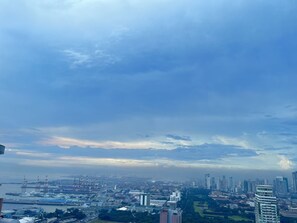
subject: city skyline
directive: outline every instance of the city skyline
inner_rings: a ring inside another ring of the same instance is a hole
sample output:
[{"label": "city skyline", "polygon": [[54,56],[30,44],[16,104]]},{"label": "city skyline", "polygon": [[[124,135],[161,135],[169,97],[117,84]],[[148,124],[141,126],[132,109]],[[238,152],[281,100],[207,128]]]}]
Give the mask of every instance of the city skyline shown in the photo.
[{"label": "city skyline", "polygon": [[146,169],[186,169],[192,171],[202,169],[201,174],[208,173],[207,169],[234,171],[256,170],[285,172],[291,174],[297,167],[296,142],[297,92],[296,83],[296,71],[297,47],[295,39],[297,33],[296,16],[297,3],[290,1],[207,1],[156,1],[84,0],[40,1],[36,0],[12,2],[5,0],[0,2],[0,94],[1,107],[0,114],[0,143],[6,146],[5,156],[1,158],[0,168],[22,176],[23,172],[38,171],[63,174],[80,171],[84,173],[126,168],[132,173]]}]

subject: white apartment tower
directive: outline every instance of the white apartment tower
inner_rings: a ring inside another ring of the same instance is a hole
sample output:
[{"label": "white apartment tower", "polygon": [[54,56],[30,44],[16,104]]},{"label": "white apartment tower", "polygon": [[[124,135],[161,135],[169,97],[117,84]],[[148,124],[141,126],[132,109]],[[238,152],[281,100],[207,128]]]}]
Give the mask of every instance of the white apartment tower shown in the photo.
[{"label": "white apartment tower", "polygon": [[280,223],[278,212],[277,204],[277,200],[275,196],[273,194],[273,189],[272,185],[259,185],[256,187],[255,202],[255,213],[256,223]]},{"label": "white apartment tower", "polygon": [[141,206],[150,206],[150,194],[146,194],[144,193],[139,195],[140,203]]}]

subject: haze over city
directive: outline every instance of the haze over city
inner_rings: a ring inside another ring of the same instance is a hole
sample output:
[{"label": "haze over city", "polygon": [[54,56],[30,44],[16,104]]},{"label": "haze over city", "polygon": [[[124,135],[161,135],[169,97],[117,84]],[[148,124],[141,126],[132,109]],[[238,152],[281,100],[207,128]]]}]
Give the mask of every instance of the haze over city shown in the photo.
[{"label": "haze over city", "polygon": [[0,4],[0,143],[6,146],[5,156],[0,158],[1,178],[40,174],[58,175],[78,173],[101,173],[157,176],[156,171],[163,176],[188,176],[209,171],[247,172],[257,170],[291,173],[296,168],[297,94],[296,81],[297,37],[297,2],[293,1],[193,0],[152,0],[148,1],[126,0],[22,0],[18,1],[2,0]]}]

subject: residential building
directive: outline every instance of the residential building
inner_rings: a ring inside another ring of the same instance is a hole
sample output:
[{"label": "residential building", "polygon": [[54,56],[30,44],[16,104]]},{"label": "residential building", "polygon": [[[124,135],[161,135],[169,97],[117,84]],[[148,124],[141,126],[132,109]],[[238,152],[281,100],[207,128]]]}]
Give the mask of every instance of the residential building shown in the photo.
[{"label": "residential building", "polygon": [[150,194],[142,193],[144,194],[140,194],[139,196],[140,200],[140,205],[143,206],[150,206]]},{"label": "residential building", "polygon": [[276,197],[273,194],[273,189],[272,185],[259,185],[256,187],[255,202],[255,213],[256,223],[278,223],[280,222],[279,217]]},{"label": "residential building", "polygon": [[182,223],[182,213],[181,209],[177,208],[178,209],[165,208],[161,210],[160,215],[160,223]]},{"label": "residential building", "polygon": [[177,201],[177,202],[181,200],[181,192],[180,191],[177,191],[173,192],[170,196],[170,201]]}]

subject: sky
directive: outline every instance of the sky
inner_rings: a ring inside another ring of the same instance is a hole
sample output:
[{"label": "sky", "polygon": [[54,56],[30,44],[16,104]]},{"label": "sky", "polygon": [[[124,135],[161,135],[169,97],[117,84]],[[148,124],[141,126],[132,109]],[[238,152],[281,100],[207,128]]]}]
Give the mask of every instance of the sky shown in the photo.
[{"label": "sky", "polygon": [[21,0],[17,1],[1,0],[0,8],[0,143],[6,146],[5,155],[0,157],[0,166],[7,175],[16,174],[22,175],[40,170],[44,173],[62,173],[74,170],[78,173],[83,170],[90,171],[128,168],[132,172],[137,169],[176,168],[202,171],[207,168],[235,170],[255,170],[292,171],[296,169],[297,121],[297,40],[297,2],[293,0],[253,0],[173,0]]}]

